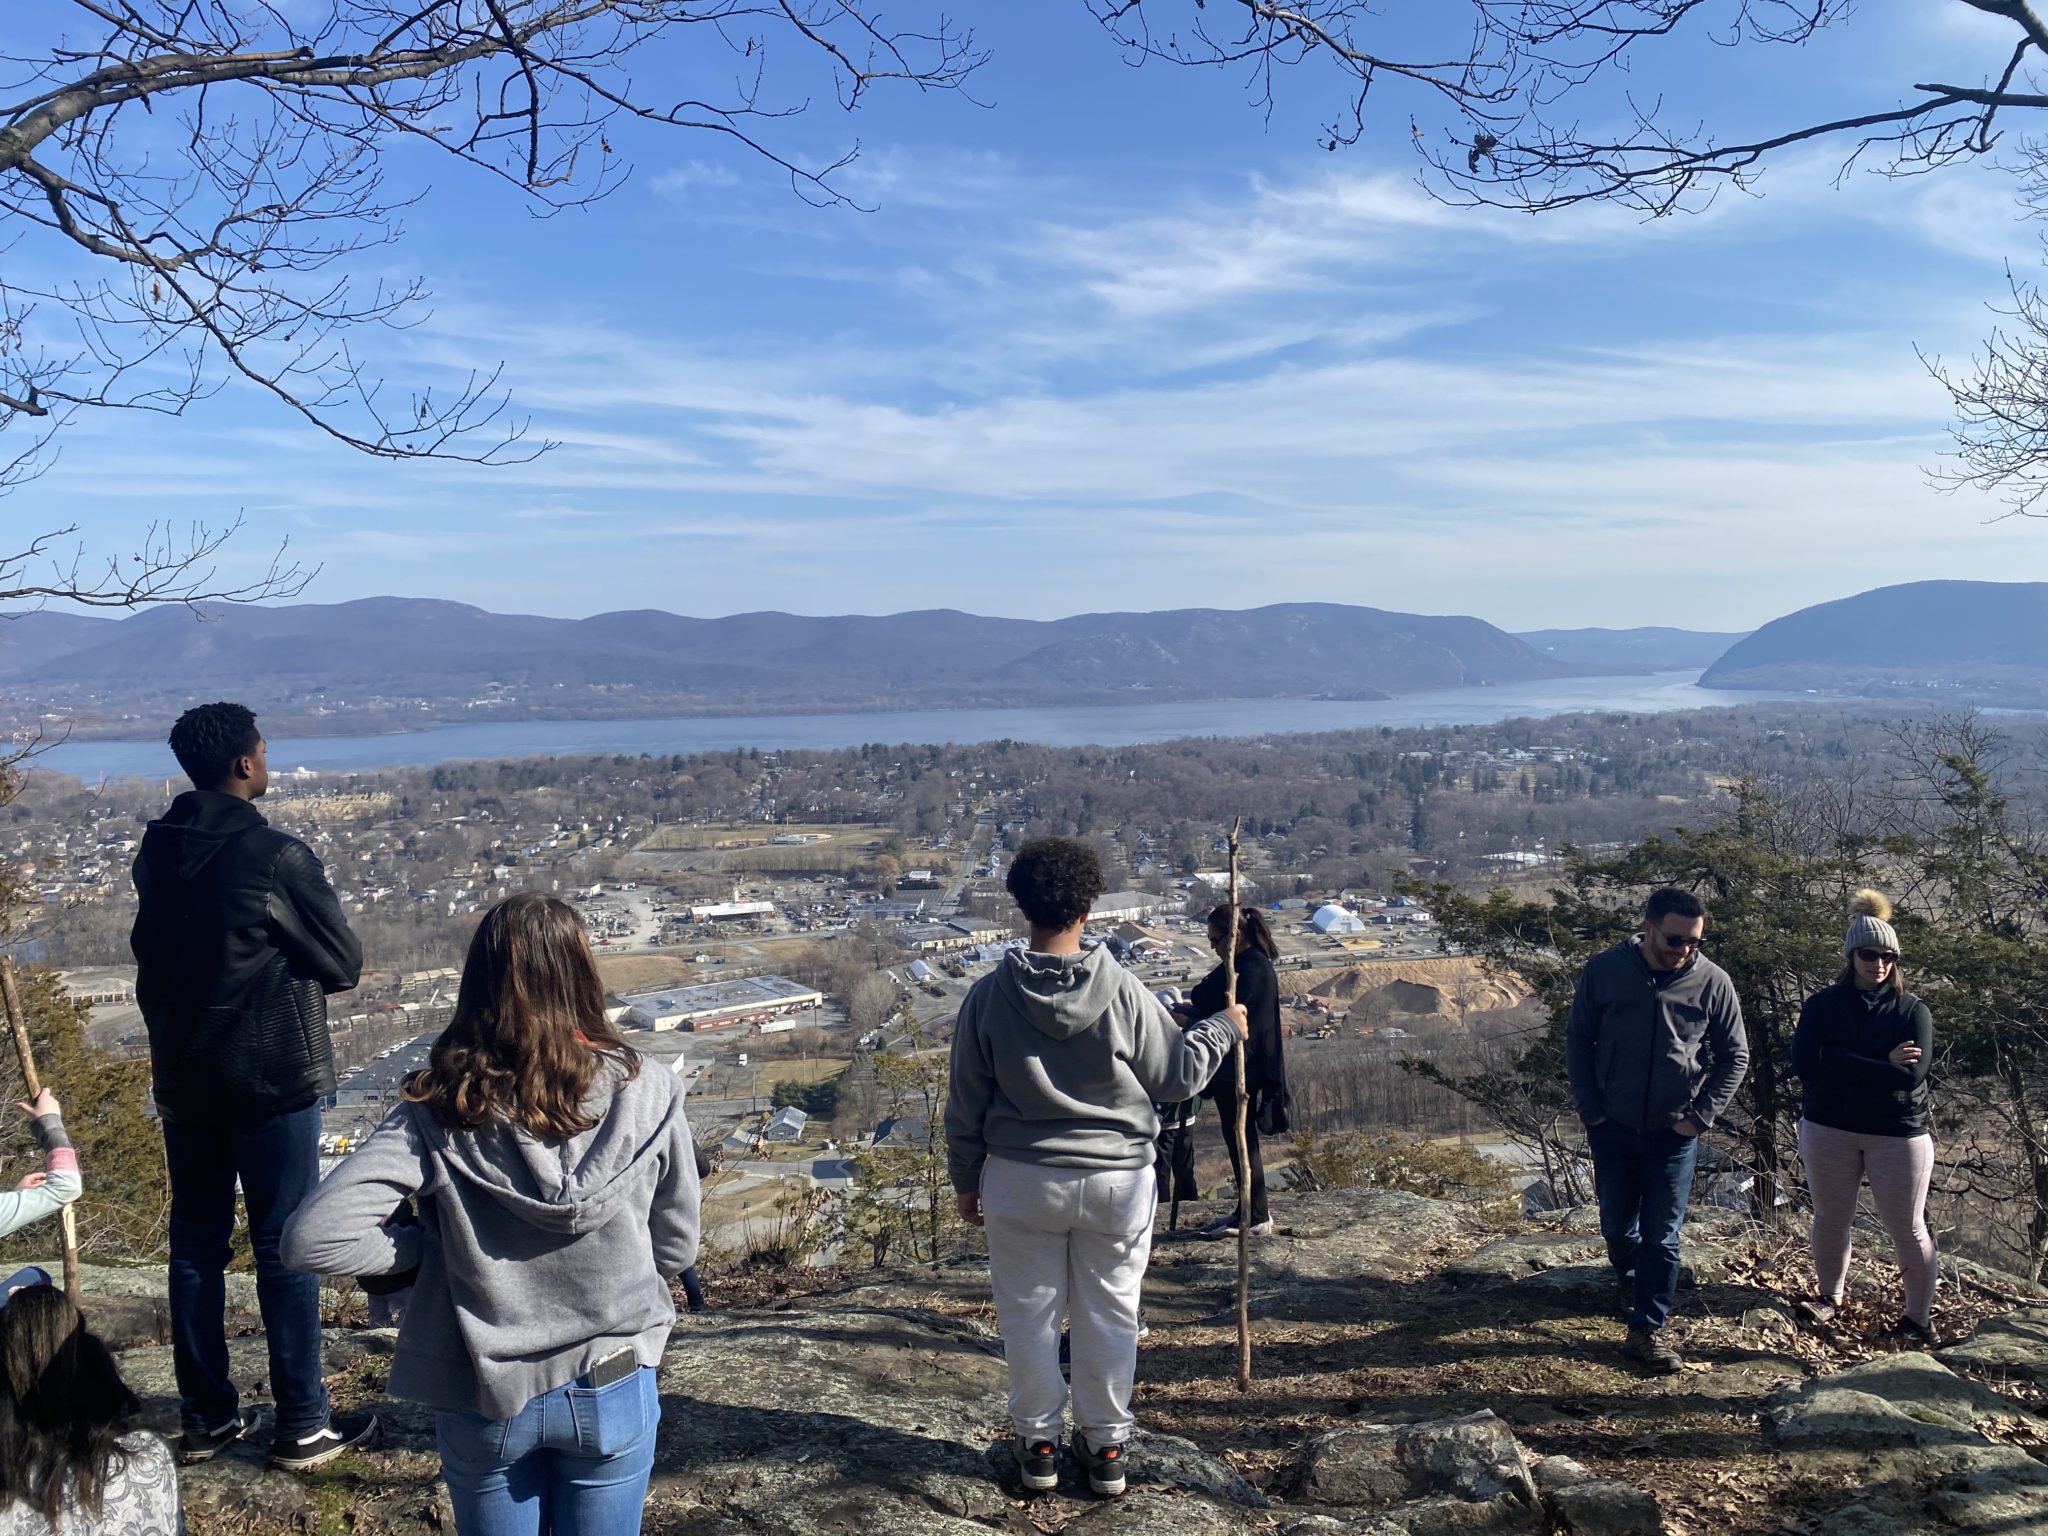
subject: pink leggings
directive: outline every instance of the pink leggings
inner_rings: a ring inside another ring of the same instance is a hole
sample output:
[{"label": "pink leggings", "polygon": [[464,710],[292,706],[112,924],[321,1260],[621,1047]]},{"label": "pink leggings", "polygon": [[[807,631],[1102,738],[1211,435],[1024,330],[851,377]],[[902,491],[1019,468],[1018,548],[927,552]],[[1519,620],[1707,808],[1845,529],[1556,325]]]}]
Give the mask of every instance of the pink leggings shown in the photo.
[{"label": "pink leggings", "polygon": [[1905,1316],[1925,1327],[1928,1323],[1937,1274],[1936,1248],[1924,1217],[1934,1160],[1932,1135],[1897,1136],[1861,1135],[1801,1120],[1799,1128],[1800,1152],[1812,1205],[1811,1244],[1820,1295],[1840,1302],[1851,1253],[1851,1233],[1861,1184],[1867,1175],[1877,1213],[1892,1242],[1902,1274]]}]

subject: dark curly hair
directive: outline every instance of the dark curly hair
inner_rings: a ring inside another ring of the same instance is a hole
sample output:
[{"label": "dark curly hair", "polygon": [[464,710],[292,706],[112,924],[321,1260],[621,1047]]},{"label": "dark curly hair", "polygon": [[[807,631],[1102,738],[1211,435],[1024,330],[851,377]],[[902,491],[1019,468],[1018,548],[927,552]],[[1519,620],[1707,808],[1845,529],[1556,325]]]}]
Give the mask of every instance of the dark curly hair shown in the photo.
[{"label": "dark curly hair", "polygon": [[1043,837],[1027,841],[1015,856],[1004,883],[1026,919],[1036,929],[1053,933],[1069,928],[1086,916],[1106,887],[1101,863],[1093,849],[1075,838]]},{"label": "dark curly hair", "polygon": [[213,790],[226,781],[237,759],[253,753],[261,739],[254,713],[242,704],[218,701],[188,709],[173,727],[167,740],[181,767],[199,789]]}]

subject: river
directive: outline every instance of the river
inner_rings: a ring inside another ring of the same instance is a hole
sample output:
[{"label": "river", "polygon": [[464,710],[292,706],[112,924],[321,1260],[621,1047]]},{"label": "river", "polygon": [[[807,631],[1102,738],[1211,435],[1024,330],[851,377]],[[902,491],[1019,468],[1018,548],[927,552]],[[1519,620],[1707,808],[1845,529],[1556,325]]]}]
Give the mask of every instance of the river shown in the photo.
[{"label": "river", "polygon": [[[1646,675],[1580,678],[1442,690],[1371,701],[1292,699],[1186,701],[1107,706],[1006,708],[640,720],[481,721],[432,726],[415,732],[273,740],[268,753],[273,771],[345,772],[463,760],[620,753],[681,754],[750,748],[834,750],[869,743],[971,743],[1005,739],[1051,746],[1124,745],[1191,737],[1246,737],[1365,728],[1487,724],[1515,717],[1543,717],[1586,711],[1660,712],[1808,699],[1808,694],[1702,690],[1691,670]],[[130,776],[167,777],[179,772],[167,747],[157,742],[90,740],[59,744],[36,756],[35,766],[93,780]]]}]

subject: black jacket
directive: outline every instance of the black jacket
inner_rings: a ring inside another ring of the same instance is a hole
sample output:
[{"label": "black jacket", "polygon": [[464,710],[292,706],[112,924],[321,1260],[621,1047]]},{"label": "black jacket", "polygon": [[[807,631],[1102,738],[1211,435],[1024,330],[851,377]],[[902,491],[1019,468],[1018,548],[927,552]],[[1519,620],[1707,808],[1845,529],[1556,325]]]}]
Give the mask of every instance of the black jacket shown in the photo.
[{"label": "black jacket", "polygon": [[1750,1054],[1739,1000],[1727,974],[1702,955],[1671,973],[1653,974],[1633,937],[1592,956],[1581,973],[1566,1025],[1566,1057],[1570,1084],[1579,1113],[1588,1126],[1608,1118],[1637,1131],[1665,1130],[1687,1116],[1703,1129],[1711,1127],[1728,1107],[1747,1072]]},{"label": "black jacket", "polygon": [[168,1121],[224,1116],[237,1123],[295,1111],[334,1091],[335,1081],[324,995],[352,988],[359,979],[363,953],[316,856],[299,840],[270,827],[248,801],[218,792],[192,791],[178,796],[164,817],[149,824],[132,871],[140,904],[130,943],[138,965],[137,998],[150,1035],[155,1098]]},{"label": "black jacket", "polygon": [[[1915,995],[1886,989],[1870,1004],[1856,988],[1838,983],[1811,995],[1802,1007],[1792,1044],[1793,1068],[1803,1084],[1803,1117],[1823,1126],[1864,1135],[1911,1137],[1930,1132],[1927,1076],[1932,1052],[1932,1019],[1927,1005]],[[1921,1060],[1910,1068],[1888,1060],[1890,1051],[1908,1040],[1920,1046]]]},{"label": "black jacket", "polygon": [[[1286,1077],[1277,974],[1270,959],[1254,948],[1239,956],[1237,970],[1237,1000],[1247,1008],[1249,1034],[1246,1044],[1246,1087],[1256,1103],[1260,1090],[1285,1089]],[[1205,1019],[1223,1011],[1225,992],[1224,967],[1219,963],[1193,988],[1190,999],[1192,1019]],[[1213,1098],[1219,1091],[1234,1092],[1234,1077],[1227,1058],[1223,1068],[1202,1095]]]}]

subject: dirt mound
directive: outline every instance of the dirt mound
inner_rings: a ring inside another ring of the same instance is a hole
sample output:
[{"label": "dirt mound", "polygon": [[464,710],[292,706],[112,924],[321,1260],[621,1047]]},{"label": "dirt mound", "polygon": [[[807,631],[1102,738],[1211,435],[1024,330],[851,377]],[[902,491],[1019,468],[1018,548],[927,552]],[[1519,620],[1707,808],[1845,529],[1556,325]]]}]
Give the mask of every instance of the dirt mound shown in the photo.
[{"label": "dirt mound", "polygon": [[1353,1004],[1373,994],[1384,994],[1394,1010],[1409,1013],[1447,1013],[1453,1015],[1511,1007],[1527,998],[1529,991],[1517,978],[1493,974],[1481,960],[1467,957],[1369,960],[1331,971],[1304,972],[1291,980],[1317,997],[1333,1003]]}]

